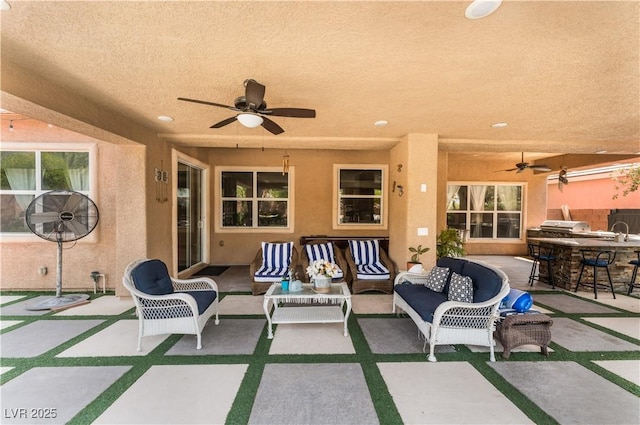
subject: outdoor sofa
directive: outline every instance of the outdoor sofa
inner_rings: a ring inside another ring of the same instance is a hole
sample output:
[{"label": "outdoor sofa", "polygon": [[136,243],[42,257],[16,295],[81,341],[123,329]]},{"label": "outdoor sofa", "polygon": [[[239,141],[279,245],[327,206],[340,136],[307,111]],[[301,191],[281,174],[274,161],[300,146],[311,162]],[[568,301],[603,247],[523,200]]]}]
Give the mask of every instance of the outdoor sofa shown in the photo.
[{"label": "outdoor sofa", "polygon": [[436,267],[429,273],[419,273],[401,272],[396,277],[394,283],[393,312],[396,313],[396,306],[408,314],[425,338],[424,350],[428,341],[430,347],[428,361],[436,361],[434,350],[436,345],[463,344],[486,346],[490,347],[490,361],[495,361],[493,333],[495,329],[495,322],[498,316],[497,310],[503,298],[508,294],[510,289],[507,275],[502,271],[483,262],[460,258],[444,257],[437,261]]}]

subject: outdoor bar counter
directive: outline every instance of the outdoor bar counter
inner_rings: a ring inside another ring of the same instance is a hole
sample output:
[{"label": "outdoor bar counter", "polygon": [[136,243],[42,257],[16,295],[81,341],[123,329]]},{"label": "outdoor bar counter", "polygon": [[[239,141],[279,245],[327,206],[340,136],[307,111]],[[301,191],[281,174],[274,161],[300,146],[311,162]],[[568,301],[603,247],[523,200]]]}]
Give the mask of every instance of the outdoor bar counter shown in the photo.
[{"label": "outdoor bar counter", "polygon": [[[552,264],[552,270],[556,286],[573,292],[576,288],[581,267],[582,250],[586,249],[597,250],[610,250],[616,253],[615,259],[609,268],[615,292],[627,292],[633,267],[627,263],[633,259],[637,259],[637,254],[633,251],[640,250],[640,240],[631,240],[627,242],[616,242],[612,240],[607,240],[591,238],[534,238],[527,238],[528,242],[547,248],[553,248],[555,259]],[[581,282],[592,282],[592,267],[586,267]],[[547,276],[547,263],[543,261],[540,265],[540,276]],[[605,282],[606,272],[602,269],[602,273],[598,273],[598,282]],[[589,290],[588,287],[582,286],[581,290]]]}]

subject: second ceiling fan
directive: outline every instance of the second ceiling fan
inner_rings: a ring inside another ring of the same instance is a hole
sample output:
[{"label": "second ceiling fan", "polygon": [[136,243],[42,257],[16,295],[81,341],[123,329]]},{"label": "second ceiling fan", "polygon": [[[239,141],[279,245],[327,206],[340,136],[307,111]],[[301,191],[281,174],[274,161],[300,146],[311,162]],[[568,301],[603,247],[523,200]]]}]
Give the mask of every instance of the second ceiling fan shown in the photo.
[{"label": "second ceiling fan", "polygon": [[541,164],[537,165],[528,163],[529,162],[524,162],[524,154],[522,151],[521,162],[515,164],[515,168],[508,169],[502,171],[509,171],[507,172],[515,171],[518,173],[520,173],[527,169],[531,169],[533,170],[547,172],[552,170],[549,166]]},{"label": "second ceiling fan", "polygon": [[260,126],[275,135],[285,132],[278,124],[267,117],[272,116],[299,118],[315,118],[316,114],[315,110],[311,109],[295,108],[267,108],[267,104],[264,100],[265,86],[252,79],[248,79],[244,81],[245,91],[245,95],[235,99],[234,106],[227,105],[206,101],[179,97],[178,100],[225,108],[239,113],[238,114],[214,124],[209,128],[220,128],[232,123],[237,120],[246,127],[253,128]]}]

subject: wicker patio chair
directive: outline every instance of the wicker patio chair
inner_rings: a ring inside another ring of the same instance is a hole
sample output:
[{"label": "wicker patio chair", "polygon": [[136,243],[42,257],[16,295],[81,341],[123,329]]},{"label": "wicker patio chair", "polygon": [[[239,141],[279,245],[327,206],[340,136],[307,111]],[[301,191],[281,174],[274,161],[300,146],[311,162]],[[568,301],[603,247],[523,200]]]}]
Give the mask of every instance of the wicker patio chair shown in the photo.
[{"label": "wicker patio chair", "polygon": [[[272,283],[279,280],[287,273],[290,268],[295,270],[298,263],[298,252],[292,242],[277,241],[273,242],[262,242],[259,250],[250,265],[250,276],[252,280],[251,289],[253,295],[260,295],[266,293]],[[260,275],[260,271],[263,267],[267,268],[270,266],[264,262],[269,260],[265,259],[264,252],[265,247],[270,248],[275,244],[289,244],[290,250],[290,258],[284,258],[285,262],[281,264],[277,264],[277,271],[274,267],[268,274]]]},{"label": "wicker patio chair", "polygon": [[[364,241],[356,240],[350,240],[345,252],[345,257],[349,266],[349,270],[351,281],[351,293],[356,294],[368,291],[376,291],[391,294],[393,291],[395,272],[395,266],[386,253],[379,245],[377,240]],[[362,268],[363,264],[361,259],[353,256],[352,246],[358,246],[355,244],[364,244],[372,248],[373,257],[369,260],[373,263],[381,263],[388,272],[386,275],[374,273],[368,273]]]},{"label": "wicker patio chair", "polygon": [[211,317],[215,314],[215,325],[219,324],[218,313],[218,288],[216,282],[210,278],[204,277],[189,279],[177,279],[170,277],[166,266],[162,261],[155,259],[141,259],[128,264],[123,277],[123,284],[133,297],[139,322],[139,329],[137,350],[142,351],[141,341],[143,336],[167,334],[195,334],[197,338],[196,349],[202,349],[201,332]]},{"label": "wicker patio chair", "polygon": [[333,242],[325,240],[315,240],[302,246],[301,260],[303,273],[301,280],[309,283],[309,277],[306,273],[306,270],[310,263],[310,252],[313,260],[323,259],[336,264],[340,269],[343,275],[334,277],[334,281],[342,281],[349,282],[349,266],[340,248]]}]

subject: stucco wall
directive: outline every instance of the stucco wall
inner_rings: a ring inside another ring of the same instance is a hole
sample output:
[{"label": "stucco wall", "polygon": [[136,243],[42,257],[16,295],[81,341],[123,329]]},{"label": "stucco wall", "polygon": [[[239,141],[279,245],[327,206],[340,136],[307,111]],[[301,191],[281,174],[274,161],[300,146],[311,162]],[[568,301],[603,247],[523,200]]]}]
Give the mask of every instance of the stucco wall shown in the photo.
[{"label": "stucco wall", "polygon": [[[581,177],[571,178],[569,184],[564,186],[560,192],[556,181],[548,186],[548,209],[559,209],[563,205],[567,205],[571,210],[590,209],[634,209],[640,207],[640,191],[632,192],[623,197],[623,189],[616,191],[616,183],[610,176],[601,176],[598,178]],[[613,200],[613,196],[617,193],[617,198]]]},{"label": "stucco wall", "polygon": [[[431,249],[421,256],[420,260],[425,268],[429,268],[435,264],[435,237],[437,233],[436,223],[437,211],[437,192],[438,164],[436,159],[438,155],[438,137],[434,134],[410,134],[403,138],[401,142],[391,150],[391,169],[392,180],[402,187],[402,196],[399,189],[394,192],[390,192],[390,203],[393,208],[390,227],[392,238],[390,242],[390,255],[400,270],[406,269],[406,263],[410,258],[409,247],[416,247],[420,245]],[[426,229],[427,235],[418,235],[418,229]]]},{"label": "stucco wall", "polygon": [[[317,235],[388,236],[388,230],[332,230],[332,197],[333,165],[337,163],[344,164],[389,164],[389,151],[343,151],[321,150],[288,150],[291,167],[295,167],[295,191],[294,195],[295,221],[293,233],[252,233],[248,234],[212,232],[211,243],[211,264],[249,264],[253,259],[262,241],[293,240],[299,249],[299,236]],[[212,204],[217,190],[214,184],[215,165],[256,166],[272,166],[281,167],[284,150],[236,149],[211,149],[208,162],[211,166],[210,197]],[[218,219],[217,212],[212,209],[212,220]],[[225,246],[219,246],[222,240]]]},{"label": "stucco wall", "polygon": [[[64,290],[80,288],[85,289],[94,287],[89,274],[93,271],[99,271],[107,276],[109,287],[114,288],[119,278],[116,272],[116,212],[118,208],[116,196],[116,182],[119,169],[117,146],[97,140],[29,119],[15,122],[14,131],[9,133],[4,127],[0,135],[5,147],[7,142],[16,142],[29,147],[37,143],[96,144],[97,148],[97,159],[100,164],[97,176],[97,194],[91,198],[99,208],[100,216],[96,229],[87,237],[76,242],[64,244],[62,260],[62,281]],[[27,234],[21,241],[13,241],[3,238],[0,248],[1,254],[1,271],[0,280],[2,289],[35,289],[56,290],[57,243],[45,241],[34,235]],[[43,276],[39,274],[39,267],[46,267],[49,272]]]}]

